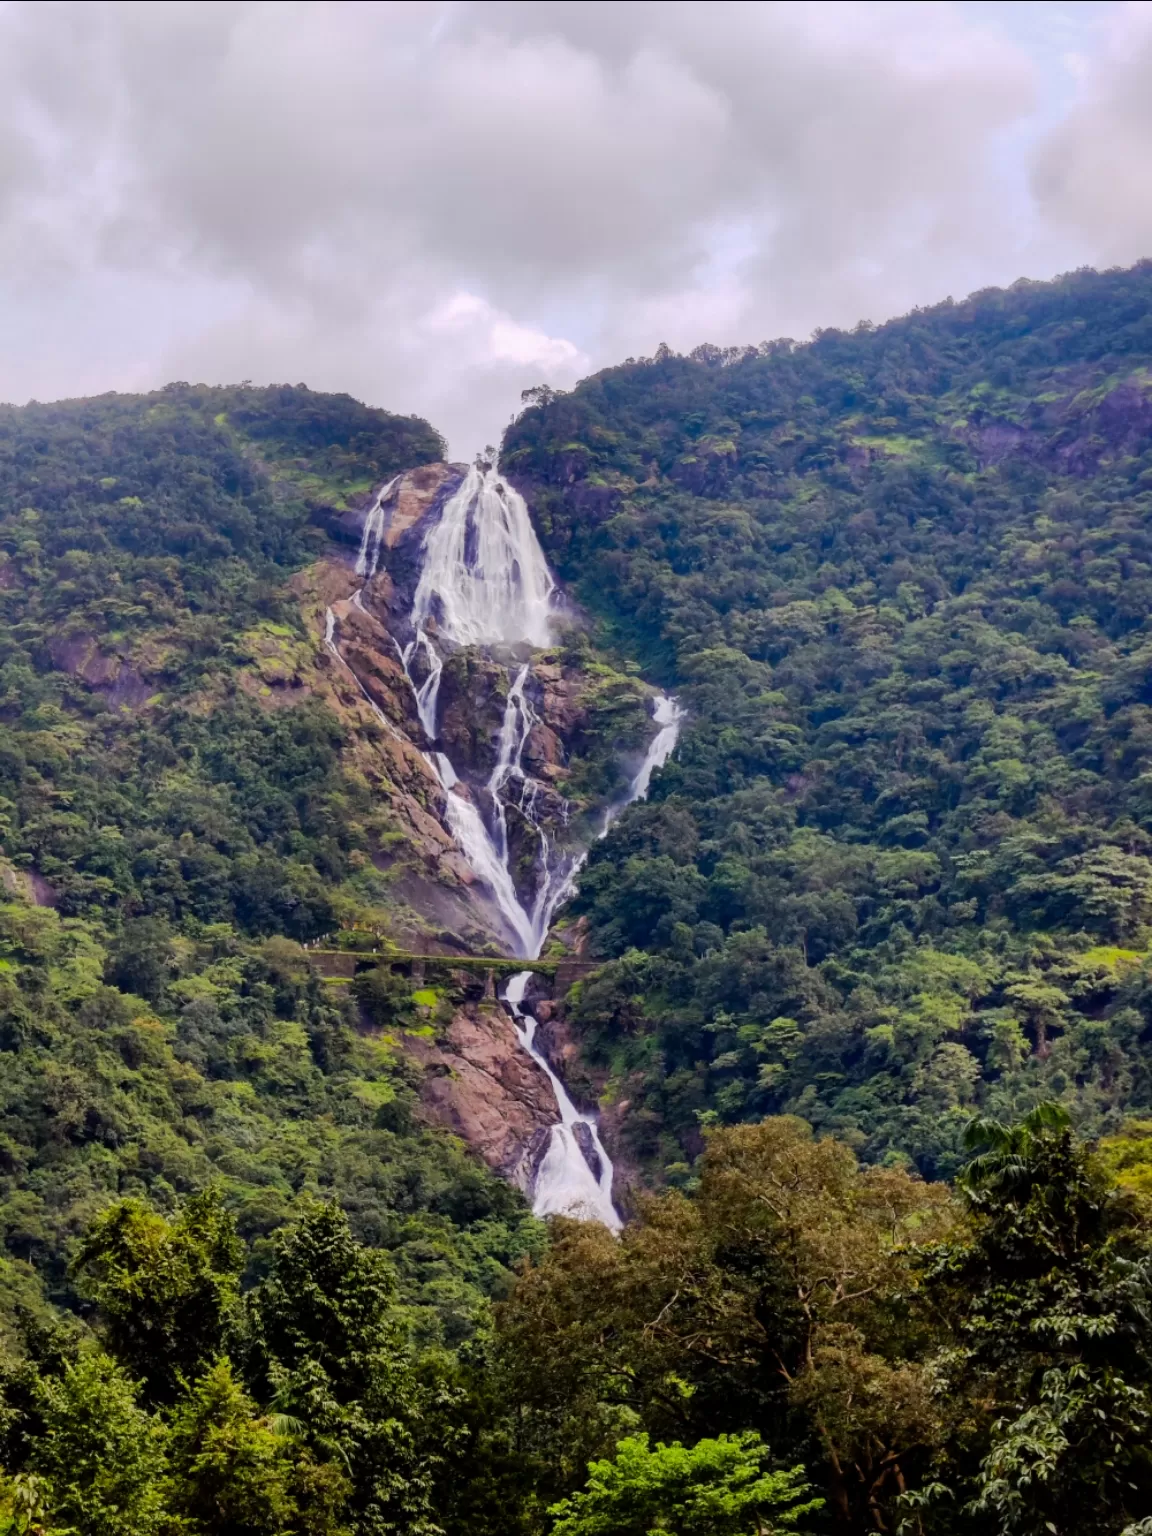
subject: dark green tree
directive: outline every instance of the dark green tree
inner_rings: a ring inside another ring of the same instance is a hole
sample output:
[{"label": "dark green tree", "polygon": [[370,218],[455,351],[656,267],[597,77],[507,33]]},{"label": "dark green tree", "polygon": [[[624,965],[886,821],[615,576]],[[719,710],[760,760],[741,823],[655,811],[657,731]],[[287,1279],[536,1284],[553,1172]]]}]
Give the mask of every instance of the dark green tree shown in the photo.
[{"label": "dark green tree", "polygon": [[456,1396],[435,1370],[418,1371],[397,1309],[395,1276],[388,1256],[357,1244],[339,1207],[323,1204],[279,1241],[270,1275],[252,1294],[247,1304],[250,1370],[264,1400],[301,1427],[303,1442],[320,1458],[333,1462],[346,1473],[352,1488],[343,1517],[358,1536],[432,1536],[437,1532],[435,1478],[455,1431]]},{"label": "dark green tree", "polygon": [[244,1255],[231,1218],[217,1192],[211,1190],[187,1200],[173,1221],[167,1221],[136,1198],[120,1201],[100,1214],[80,1244],[73,1266],[78,1283],[97,1305],[99,1320],[112,1353],[128,1371],[142,1379],[151,1401],[169,1404],[221,1347],[238,1298],[238,1276]]},{"label": "dark green tree", "polygon": [[978,1462],[965,1482],[963,1453],[955,1457],[956,1487],[978,1529],[990,1521],[998,1531],[1029,1536],[1077,1536],[1084,1531],[1114,1532],[1152,1514],[1152,1458],[1147,1445],[1152,1416],[1152,1261],[1145,1227],[1073,1135],[1066,1112],[1046,1102],[1012,1126],[977,1119],[967,1136],[977,1154],[958,1181],[973,1222],[970,1236],[940,1249],[931,1271],[931,1285],[960,1347],[947,1363],[958,1396],[968,1402],[972,1422],[986,1425],[969,1443]]}]

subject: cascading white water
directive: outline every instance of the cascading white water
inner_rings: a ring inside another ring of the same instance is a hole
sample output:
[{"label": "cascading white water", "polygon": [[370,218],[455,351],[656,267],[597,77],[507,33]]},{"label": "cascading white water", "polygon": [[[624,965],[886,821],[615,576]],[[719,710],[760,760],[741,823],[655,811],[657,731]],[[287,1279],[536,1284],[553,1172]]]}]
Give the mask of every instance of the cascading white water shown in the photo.
[{"label": "cascading white water", "polygon": [[660,693],[653,703],[653,719],[658,728],[657,734],[649,744],[643,763],[631,783],[625,806],[647,796],[653,773],[667,762],[677,743],[684,712],[676,699]]},{"label": "cascading white water", "polygon": [[[435,738],[439,689],[443,670],[443,660],[427,636],[421,628],[412,640],[401,652],[401,662],[413,688],[418,715],[426,734],[430,740]],[[411,663],[418,652],[423,655],[427,669],[427,674],[423,682],[417,686],[412,676]]]},{"label": "cascading white water", "polygon": [[[531,972],[520,972],[509,981],[504,995],[511,1008],[519,1041],[547,1073],[553,1085],[561,1112],[561,1122],[552,1129],[548,1150],[536,1174],[531,1191],[533,1212],[538,1215],[563,1214],[601,1221],[617,1232],[622,1224],[612,1202],[612,1165],[604,1150],[594,1117],[579,1115],[555,1073],[533,1043],[537,1021],[522,1005]],[[644,760],[630,783],[627,798],[606,818],[600,836],[605,836],[615,816],[631,803],[647,795],[653,773],[667,761],[676,744],[684,713],[675,698],[658,694],[653,705],[653,718],[659,729],[647,748]],[[587,855],[581,854],[568,869],[544,920],[542,935],[547,933],[555,907],[574,889],[575,878]],[[587,1125],[602,1171],[597,1179],[572,1127],[581,1122]]]},{"label": "cascading white water", "polygon": [[[555,585],[522,497],[502,480],[494,466],[474,465],[444,506],[440,520],[428,534],[411,615],[413,638],[400,653],[425,734],[434,743],[443,659],[434,641],[459,645],[527,644],[537,649],[550,643],[549,612]],[[446,820],[469,863],[490,890],[519,951],[529,958],[537,955],[570,874],[571,859],[556,868],[548,838],[530,812],[524,812],[540,836],[540,887],[529,914],[519,896],[510,870],[504,790],[512,779],[528,783],[521,757],[535,718],[525,691],[531,666],[522,664],[510,689],[498,746],[497,764],[489,783],[495,821],[494,836],[461,785],[455,769],[441,751],[430,757],[445,790]],[[366,523],[361,549],[367,552],[370,537],[379,540]],[[424,669],[422,682],[412,672],[418,656]]]},{"label": "cascading white water", "polygon": [[[447,754],[434,748],[443,658],[436,644],[548,646],[549,614],[555,586],[522,498],[492,468],[475,465],[444,506],[442,517],[428,535],[411,615],[412,639],[398,653],[414,694],[420,721],[432,749],[424,755],[444,788],[446,822],[473,870],[490,890],[520,954],[533,959],[539,954],[558,906],[571,892],[585,853],[558,855],[535,808],[540,787],[524,770],[523,753],[537,719],[527,692],[531,663],[522,663],[511,682],[497,745],[497,760],[486,786],[492,801],[496,835],[490,831]],[[567,1214],[600,1220],[616,1232],[622,1224],[612,1202],[612,1164],[600,1140],[595,1117],[578,1113],[563,1084],[534,1044],[537,1021],[522,1002],[532,973],[524,970],[504,990],[521,1044],[553,1084],[561,1116],[533,1180],[532,1201],[536,1214]],[[512,785],[519,784],[517,807],[539,837],[537,890],[529,913],[520,899],[510,868],[507,811]],[[657,730],[624,801],[606,816],[601,836],[624,805],[647,794],[653,772],[668,760],[678,737],[682,713],[675,700],[660,694],[652,711]],[[356,564],[356,573],[371,581],[378,568],[393,480],[379,492],[367,516]],[[335,616],[327,610],[325,644],[346,667],[337,643]],[[360,683],[361,691],[381,720],[382,714]],[[593,1171],[582,1138],[600,1166]],[[419,656],[422,666],[419,681],[411,669]],[[352,599],[362,609],[362,587]]]},{"label": "cascading white water", "polygon": [[497,823],[497,844],[502,858],[506,860],[508,854],[507,825],[502,793],[510,778],[517,776],[523,781],[522,752],[536,718],[525,695],[525,688],[530,668],[526,663],[520,667],[509,691],[498,743],[497,760],[486,786],[493,798]]},{"label": "cascading white water", "polygon": [[502,479],[494,466],[473,465],[458,490],[446,503],[440,520],[429,534],[412,611],[413,628],[419,632],[434,619],[439,635],[460,645],[527,644],[540,649],[550,644],[549,617],[555,583],[534,531],[524,498]]},{"label": "cascading white water", "polygon": [[[489,888],[503,917],[514,935],[520,955],[534,958],[539,952],[543,936],[536,934],[531,919],[520,902],[506,859],[500,856],[476,806],[462,794],[454,793],[454,787],[459,781],[451,764],[443,754],[435,754],[432,761],[446,790],[445,801],[446,816],[453,835],[475,873]],[[441,765],[447,764],[446,773]]]},{"label": "cascading white water", "polygon": [[653,773],[666,763],[676,745],[684,716],[684,712],[676,699],[659,693],[653,701],[653,719],[658,728],[656,734],[649,743],[643,762],[631,781],[625,798],[605,811],[599,837],[605,837],[611,826],[628,805],[647,796]]},{"label": "cascading white water", "polygon": [[[474,466],[444,508],[441,520],[429,534],[412,611],[413,639],[398,653],[414,694],[419,718],[429,742],[435,742],[443,658],[424,625],[434,622],[440,638],[459,644],[527,643],[537,646],[549,643],[547,612],[555,586],[522,497],[501,481],[494,467]],[[542,882],[530,915],[521,902],[509,866],[507,829],[501,792],[512,777],[527,785],[521,754],[536,718],[524,692],[530,668],[522,665],[510,691],[499,743],[497,767],[489,783],[498,822],[495,841],[447,755],[438,750],[424,754],[445,792],[445,814],[450,830],[476,875],[489,887],[519,952],[531,958],[538,954],[555,908],[570,883],[571,861],[554,869],[548,838],[530,812],[525,812],[541,837]],[[396,477],[379,490],[366,517],[354,570],[368,582],[378,569],[387,515],[386,504],[401,476]],[[330,606],[325,615],[325,646],[350,673],[377,718],[395,732],[339,650],[336,618]],[[419,682],[411,670],[419,656],[424,674]],[[363,586],[351,598],[363,612]]]},{"label": "cascading white water", "polygon": [[402,477],[397,475],[380,489],[367,515],[354,572],[370,580],[376,574],[383,538],[385,519],[385,503]]},{"label": "cascading white water", "polygon": [[[532,1192],[533,1211],[540,1216],[556,1214],[600,1221],[616,1232],[623,1226],[612,1200],[613,1166],[601,1142],[595,1117],[578,1113],[560,1079],[533,1043],[538,1021],[524,1006],[523,999],[533,973],[525,971],[512,976],[503,993],[511,1010],[519,1043],[551,1080],[562,1120],[552,1128],[549,1146],[534,1178]],[[578,1142],[575,1126],[587,1126],[587,1135],[601,1168],[597,1177]]]}]

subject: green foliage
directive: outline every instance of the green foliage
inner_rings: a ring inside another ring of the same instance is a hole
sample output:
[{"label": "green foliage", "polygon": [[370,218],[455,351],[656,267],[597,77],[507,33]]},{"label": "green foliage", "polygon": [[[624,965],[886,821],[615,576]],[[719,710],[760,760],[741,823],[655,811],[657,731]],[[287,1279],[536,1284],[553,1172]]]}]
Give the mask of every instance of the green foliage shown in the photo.
[{"label": "green foliage", "polygon": [[237,1278],[244,1258],[233,1221],[215,1191],[208,1191],[187,1201],[174,1222],[169,1223],[138,1200],[123,1200],[100,1213],[80,1244],[73,1267],[85,1292],[96,1302],[106,1327],[110,1350],[135,1375],[143,1379],[153,1400],[169,1401],[222,1346],[229,1316],[238,1298]]},{"label": "green foliage", "polygon": [[647,1198],[619,1240],[597,1224],[558,1221],[551,1246],[524,1270],[486,1330],[452,1353],[414,1341],[394,1260],[357,1242],[335,1203],[313,1203],[275,1237],[261,1277],[220,1329],[201,1327],[203,1366],[160,1391],[130,1379],[143,1328],[125,1327],[126,1297],[142,1297],[141,1314],[170,1317],[237,1264],[219,1203],[202,1197],[167,1223],[129,1201],[100,1218],[80,1246],[100,1273],[92,1329],[26,1317],[0,1363],[0,1532],[189,1532],[202,1536],[491,1536],[750,1535],[773,1531],[902,1532],[906,1536],[1078,1536],[1087,1529],[1114,1536],[1152,1517],[1152,1463],[1147,1452],[1152,1386],[1152,1240],[1140,1211],[1072,1132],[1060,1107],[1044,1103],[1015,1125],[975,1120],[968,1137],[976,1154],[953,1195],[901,1169],[861,1166],[846,1147],[789,1118],[711,1131],[695,1190]]},{"label": "green foliage", "polygon": [[878,1160],[911,1158],[927,1175],[951,1175],[963,1164],[962,1126],[974,1109],[1010,1119],[1045,1097],[1060,1100],[1093,1132],[1118,1130],[1125,1112],[1152,1108],[1146,954],[1152,927],[1152,703],[1148,691],[1152,492],[1151,265],[1082,274],[947,303],[884,326],[819,332],[809,344],[670,353],[604,371],[567,394],[534,392],[506,439],[501,464],[530,496],[549,555],[612,641],[675,691],[691,715],[675,758],[589,855],[576,905],[607,968],[575,1010],[587,1051],[629,1103],[630,1152],[654,1169],[693,1163],[702,1125],[797,1112]]},{"label": "green foliage", "polygon": [[563,1519],[589,1518],[587,1529],[690,1529],[643,1504],[647,1450],[630,1456],[627,1474],[599,1470],[587,1495],[574,1498],[580,1454],[599,1461],[639,1431],[682,1443],[753,1430],[773,1447],[775,1468],[801,1463],[827,1502],[815,1524],[846,1533],[899,1530],[906,1536],[981,1536],[991,1531],[1038,1536],[1118,1533],[1152,1515],[1152,1461],[1147,1450],[1152,1388],[1152,1235],[1144,1217],[1071,1132],[1065,1112],[1049,1102],[1012,1126],[976,1120],[968,1135],[975,1153],[955,1198],[900,1171],[860,1167],[841,1144],[814,1140],[797,1121],[712,1131],[695,1191],[650,1199],[620,1240],[571,1222],[499,1311],[496,1374],[517,1410],[522,1450],[538,1487],[563,1490]]},{"label": "green foliage", "polygon": [[946,1366],[951,1390],[992,1421],[971,1484],[973,1514],[989,1516],[1005,1534],[1118,1529],[1146,1512],[1152,1496],[1152,1460],[1146,1446],[1152,1411],[1152,1351],[1148,1332],[1152,1298],[1152,1255],[1125,1199],[1104,1179],[1072,1136],[1067,1115],[1058,1106],[1043,1103],[1013,1127],[977,1120],[969,1130],[973,1148],[984,1148],[964,1172],[958,1187],[976,1218],[969,1235],[940,1249],[932,1267],[933,1287],[960,1346]]},{"label": "green foliage", "polygon": [[31,1473],[8,1478],[0,1476],[0,1531],[5,1536],[26,1536],[47,1531],[44,1499],[46,1490],[44,1480]]},{"label": "green foliage", "polygon": [[[1148,1110],[1152,1114],[1152,709],[1150,690],[1152,266],[983,295],[847,336],[627,364],[564,394],[533,391],[503,458],[531,494],[547,547],[616,654],[675,688],[691,715],[677,756],[591,853],[576,904],[601,965],[570,996],[566,1016],[617,1101],[626,1153],[676,1189],[632,1194],[633,1218],[620,1239],[591,1224],[532,1222],[520,1196],[414,1114],[414,1079],[391,1034],[452,1000],[376,968],[335,989],[313,976],[298,942],[329,930],[381,831],[366,783],[348,770],[345,729],[307,689],[311,649],[289,581],[322,544],[319,521],[389,475],[444,451],[426,425],[302,389],[199,389],[0,411],[0,874],[11,897],[0,913],[0,1535],[493,1536],[812,1530],[909,1536],[1120,1536],[1152,1521]],[[585,723],[563,786],[577,808],[617,790],[645,736],[637,671],[574,631],[546,663],[580,670]],[[1106,1136],[1092,1152],[1071,1127]]]},{"label": "green foliage", "polygon": [[[324,476],[368,486],[441,454],[443,444],[426,424],[304,389],[203,389],[175,384],[153,396],[117,396],[0,411],[0,833],[8,861],[32,871],[64,914],[235,923],[250,932],[307,938],[334,926],[332,887],[349,873],[348,855],[365,841],[347,811],[368,811],[368,797],[341,770],[342,727],[328,711],[305,697],[286,710],[264,709],[237,674],[252,659],[251,636],[275,633],[288,648],[307,642],[298,605],[284,584],[324,543],[313,521],[334,498],[324,493]],[[163,961],[139,934],[136,954],[114,954],[112,980],[149,998],[162,983]]]},{"label": "green foliage", "polygon": [[273,1533],[301,1530],[318,1533],[341,1530],[337,1519],[348,1492],[347,1480],[338,1467],[317,1462],[277,1426],[275,1417],[261,1417],[226,1359],[221,1359],[207,1371],[173,1416],[169,1440],[171,1506],[186,1529],[209,1536],[246,1530]]},{"label": "green foliage", "polygon": [[704,1536],[745,1536],[800,1530],[799,1522],[822,1507],[822,1500],[810,1498],[803,1466],[786,1471],[768,1471],[769,1451],[753,1432],[701,1441],[689,1448],[679,1444],[649,1446],[647,1434],[622,1439],[613,1459],[591,1463],[586,1490],[559,1504],[551,1512],[556,1518],[552,1536]]},{"label": "green foliage", "polygon": [[[506,1285],[516,1254],[540,1240],[519,1199],[444,1137],[412,1123],[410,1071],[386,1044],[359,1037],[360,1015],[310,976],[297,943],[335,925],[341,885],[372,845],[373,793],[343,768],[344,726],[286,672],[286,699],[266,707],[244,671],[269,636],[291,658],[314,651],[288,580],[324,546],[317,520],[349,494],[442,454],[442,441],[426,424],[297,387],[209,389],[176,384],[152,396],[111,396],[0,412],[0,872],[13,899],[0,911],[0,1226],[15,1281],[39,1305],[34,1270],[57,1301],[75,1306],[79,1284],[100,1301],[105,1328],[151,1397],[170,1399],[178,1379],[193,1380],[221,1342],[230,1264],[198,1259],[189,1198],[214,1185],[238,1223],[250,1283],[267,1265],[269,1236],[317,1194],[342,1198],[361,1236],[395,1254],[407,1316],[423,1337],[464,1339],[483,1321],[487,1294]],[[78,1271],[68,1272],[75,1243],[89,1231]]]},{"label": "green foliage", "polygon": [[439,1536],[436,1508],[445,1501],[434,1480],[458,1429],[460,1398],[435,1354],[418,1363],[409,1341],[392,1266],[384,1255],[356,1243],[344,1215],[331,1205],[313,1207],[277,1244],[268,1277],[254,1288],[219,1352],[193,1380],[173,1371],[164,1379],[167,1390],[142,1403],[125,1369],[140,1353],[142,1328],[126,1328],[126,1296],[143,1297],[142,1313],[155,1312],[166,1272],[187,1316],[189,1257],[235,1262],[234,1243],[215,1203],[201,1198],[174,1224],[148,1224],[141,1208],[127,1205],[96,1225],[84,1247],[104,1262],[95,1323],[109,1354],[60,1330],[27,1330],[23,1360],[0,1359],[0,1440],[5,1477],[0,1484],[0,1518],[6,1531],[70,1529],[99,1536],[181,1530],[208,1536],[296,1532],[327,1536]]},{"label": "green foliage", "polygon": [[396,1286],[391,1265],[383,1254],[364,1249],[354,1241],[343,1213],[327,1205],[310,1214],[279,1243],[271,1274],[249,1301],[251,1372],[317,1453],[340,1461],[350,1481],[348,1512],[356,1531],[373,1535],[402,1530],[417,1536],[436,1536],[434,1475],[451,1436],[452,1391],[433,1374],[417,1374],[394,1303]]},{"label": "green foliage", "polygon": [[402,976],[394,974],[387,966],[378,966],[359,973],[354,977],[351,990],[372,1024],[379,1028],[403,1027],[404,1023],[411,1021],[413,1004],[435,1005],[437,995],[429,991],[413,993],[409,982]]},{"label": "green foliage", "polygon": [[[212,1352],[231,1283],[226,1230],[191,1195],[215,1185],[247,1243],[249,1280],[267,1265],[269,1235],[318,1195],[339,1196],[351,1214],[358,1235],[394,1253],[405,1300],[421,1336],[460,1341],[483,1319],[486,1296],[508,1285],[512,1263],[540,1240],[521,1198],[446,1137],[412,1121],[412,1072],[395,1048],[359,1033],[359,1013],[311,974],[297,945],[279,939],[252,945],[226,927],[203,930],[199,941],[170,938],[170,971],[155,1008],[104,984],[106,951],[87,922],[14,904],[0,910],[0,950],[9,958],[0,980],[0,1222],[9,1256],[40,1273],[56,1300],[75,1303],[77,1286],[103,1301],[108,1317],[138,1340],[129,1368],[161,1387],[177,1370],[190,1378]],[[12,1273],[10,1295],[37,1291],[30,1272]],[[67,1263],[79,1236],[98,1217],[71,1276]],[[149,1342],[154,1330],[166,1342],[154,1355]]]},{"label": "green foliage", "polygon": [[148,1536],[163,1529],[163,1477],[166,1465],[163,1429],[137,1405],[131,1383],[110,1359],[86,1352],[57,1375],[40,1379],[36,1405],[41,1425],[26,1465],[45,1482],[43,1500],[50,1510],[54,1524],[96,1536]]},{"label": "green foliage", "polygon": [[245,388],[225,392],[225,422],[238,436],[255,444],[260,455],[271,459],[279,472],[321,498],[330,487],[339,504],[348,488],[382,483],[400,470],[446,458],[446,446],[439,433],[417,417],[400,417],[366,406],[344,394],[319,394],[299,385],[260,390]]},{"label": "green foliage", "polygon": [[900,1170],[862,1169],[844,1145],[814,1138],[801,1122],[782,1119],[710,1133],[697,1192],[649,1199],[618,1242],[602,1229],[566,1222],[540,1264],[527,1272],[498,1315],[497,1371],[518,1411],[521,1454],[538,1488],[560,1493],[582,1482],[584,1462],[607,1455],[616,1441],[636,1430],[683,1443],[754,1429],[773,1449],[780,1465],[804,1461],[826,1490],[842,1529],[871,1529],[871,1510],[890,1512],[902,1485],[919,1477],[947,1430],[927,1359],[932,1337],[917,1283],[917,1257],[947,1230],[951,1215],[944,1192]]}]

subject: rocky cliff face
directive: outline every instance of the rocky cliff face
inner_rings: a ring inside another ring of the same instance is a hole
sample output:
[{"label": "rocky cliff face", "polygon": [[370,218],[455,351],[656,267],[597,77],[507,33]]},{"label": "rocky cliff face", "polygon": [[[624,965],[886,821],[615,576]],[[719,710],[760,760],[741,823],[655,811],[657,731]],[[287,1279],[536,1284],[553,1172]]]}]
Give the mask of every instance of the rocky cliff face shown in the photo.
[{"label": "rocky cliff face", "polygon": [[407,1052],[425,1069],[422,1101],[430,1117],[463,1138],[495,1171],[527,1190],[532,1169],[560,1112],[549,1081],[518,1044],[510,1016],[498,1002],[464,1004],[454,1015],[450,1025],[435,1041],[418,1036],[405,1036]]},{"label": "rocky cliff face", "polygon": [[[604,808],[627,780],[630,763],[650,733],[648,689],[575,643],[579,621],[572,615],[561,626],[560,645],[536,654],[519,647],[488,649],[442,645],[447,652],[440,681],[436,742],[430,741],[421,725],[400,653],[413,637],[410,619],[426,537],[463,478],[464,466],[443,463],[422,466],[399,478],[379,504],[374,575],[356,575],[355,564],[378,495],[366,496],[357,510],[329,514],[325,526],[332,540],[331,553],[297,584],[312,633],[321,645],[330,612],[337,650],[325,652],[333,693],[344,711],[378,710],[394,734],[377,749],[391,762],[384,797],[406,828],[421,828],[416,841],[435,882],[463,885],[481,923],[498,939],[502,931],[485,896],[461,858],[439,852],[439,838],[427,827],[430,816],[446,838],[443,790],[423,754],[433,748],[447,753],[467,795],[490,824],[495,816],[488,784],[494,768],[509,689],[518,665],[533,656],[526,698],[534,719],[522,759],[533,781],[530,804],[514,799],[505,812],[512,871],[522,901],[530,901],[544,836],[555,846],[591,840]],[[434,909],[438,923],[445,912],[442,896],[409,880],[405,887],[418,906]],[[416,685],[426,676],[419,652],[409,662]]]},{"label": "rocky cliff face", "polygon": [[[499,915],[443,822],[443,789],[424,753],[425,744],[409,686],[384,623],[352,600],[361,583],[348,562],[333,559],[308,568],[294,583],[315,644],[286,677],[267,682],[268,668],[240,679],[271,708],[282,694],[297,698],[307,691],[324,701],[348,728],[345,767],[369,786],[380,808],[378,844],[372,860],[387,879],[397,922],[391,937],[418,949],[452,948],[477,953],[502,949],[502,931]],[[331,609],[340,628],[342,653],[350,667],[324,646],[327,610]]]},{"label": "rocky cliff face", "polygon": [[[466,794],[492,828],[498,818],[490,787],[512,682],[530,657],[532,670],[523,688],[531,722],[521,756],[527,779],[504,795],[503,819],[513,880],[526,907],[539,879],[543,841],[588,843],[598,830],[606,804],[619,797],[650,734],[650,690],[594,653],[571,615],[552,649],[454,647],[429,624],[443,657],[434,740],[428,739],[412,690],[424,680],[416,651],[405,668],[402,653],[413,637],[410,618],[426,539],[462,480],[463,466],[433,463],[403,475],[382,498],[378,491],[354,509],[325,515],[330,544],[325,556],[293,583],[312,638],[311,653],[286,656],[270,638],[257,643],[243,683],[269,706],[312,692],[338,714],[348,729],[345,765],[369,785],[381,812],[374,864],[389,886],[388,935],[412,950],[506,951],[507,935],[494,901],[451,835],[443,782],[429,760],[433,751],[447,754]],[[404,1036],[407,1051],[424,1068],[424,1112],[465,1139],[492,1168],[527,1189],[559,1113],[549,1080],[520,1047],[508,1012],[493,999],[462,1003],[437,1037]],[[581,1081],[582,1099],[595,1088]]]}]

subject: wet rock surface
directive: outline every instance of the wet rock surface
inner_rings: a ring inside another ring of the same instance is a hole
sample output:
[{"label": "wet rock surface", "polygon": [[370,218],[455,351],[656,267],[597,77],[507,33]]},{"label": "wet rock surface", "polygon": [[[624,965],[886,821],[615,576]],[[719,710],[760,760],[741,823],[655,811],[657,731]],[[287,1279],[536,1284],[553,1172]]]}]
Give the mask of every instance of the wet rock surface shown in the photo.
[{"label": "wet rock surface", "polygon": [[467,1004],[456,1011],[447,1029],[436,1039],[412,1035],[403,1037],[405,1049],[425,1070],[421,1098],[427,1115],[463,1138],[494,1169],[525,1189],[547,1146],[549,1131],[560,1115],[555,1095],[547,1079],[519,1046],[510,1016],[500,1004]]}]

